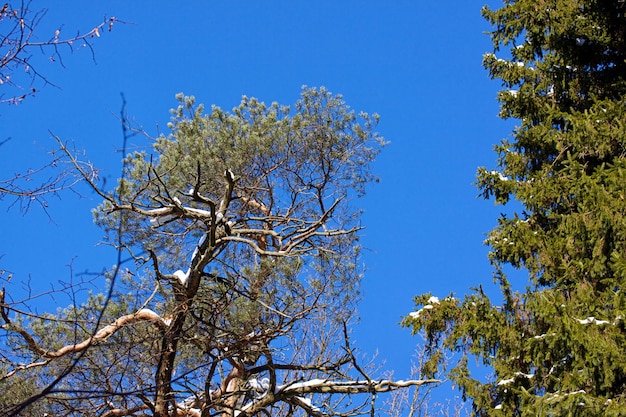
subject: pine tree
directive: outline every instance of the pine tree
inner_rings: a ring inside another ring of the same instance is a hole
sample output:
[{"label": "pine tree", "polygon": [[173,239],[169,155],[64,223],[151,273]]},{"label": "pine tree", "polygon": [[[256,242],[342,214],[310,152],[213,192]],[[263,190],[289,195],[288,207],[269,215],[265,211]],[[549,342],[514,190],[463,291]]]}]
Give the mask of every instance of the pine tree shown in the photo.
[{"label": "pine tree", "polygon": [[[514,198],[519,208],[502,215],[486,240],[502,300],[491,300],[480,287],[461,300],[451,297],[440,299],[427,294],[416,297],[419,310],[406,317],[404,324],[426,335],[430,357],[424,371],[434,375],[446,351],[457,352],[459,361],[447,372],[473,404],[474,413],[479,416],[506,415],[626,415],[626,302],[622,288],[626,280],[626,24],[626,3],[622,0],[547,0],[507,0],[498,10],[483,9],[483,15],[493,26],[494,53],[484,55],[484,64],[492,78],[501,80],[504,88],[499,94],[502,118],[519,120],[511,138],[497,145],[498,170],[478,169],[477,182],[482,195],[504,205]],[[506,267],[528,270],[527,285],[519,286],[504,273]],[[493,377],[477,377],[468,364],[475,358],[493,369]]]},{"label": "pine tree", "polygon": [[[359,365],[349,341],[349,323],[354,319],[361,275],[359,238],[361,210],[355,204],[373,179],[371,164],[385,142],[375,130],[378,116],[353,112],[340,97],[323,89],[305,88],[295,106],[268,105],[247,96],[231,113],[214,106],[208,113],[190,97],[179,95],[180,105],[172,111],[169,135],[156,138],[152,151],[135,152],[125,157],[124,174],[113,191],[105,192],[94,181],[94,168],[67,152],[68,161],[105,201],[94,211],[96,222],[106,230],[107,240],[130,258],[110,272],[111,292],[93,294],[84,304],[75,304],[54,315],[25,314],[21,303],[14,304],[0,291],[0,328],[4,343],[0,347],[0,414],[5,417],[43,410],[54,417],[99,415],[104,417],[145,415],[171,417],[298,415],[323,416],[374,413],[376,393],[434,382],[417,380],[392,381],[368,376],[371,368]],[[367,398],[361,401],[349,399],[358,393]]]}]

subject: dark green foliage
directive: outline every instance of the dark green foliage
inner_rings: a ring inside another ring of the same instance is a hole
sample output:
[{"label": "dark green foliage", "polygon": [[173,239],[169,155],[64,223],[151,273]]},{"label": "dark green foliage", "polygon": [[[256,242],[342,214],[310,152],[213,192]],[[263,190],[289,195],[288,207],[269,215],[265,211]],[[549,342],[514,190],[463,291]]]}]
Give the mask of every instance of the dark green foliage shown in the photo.
[{"label": "dark green foliage", "polygon": [[[479,169],[477,176],[482,195],[504,205],[513,197],[522,208],[519,212],[501,218],[486,240],[503,298],[494,305],[481,289],[461,300],[448,299],[406,319],[404,323],[427,336],[431,358],[429,369],[436,370],[443,350],[459,351],[463,358],[450,373],[467,398],[473,399],[475,415],[626,415],[626,381],[625,304],[623,289],[626,278],[626,79],[626,4],[622,1],[506,1],[498,10],[483,9],[483,15],[496,28],[491,34],[495,50],[483,58],[491,77],[501,80],[505,89],[499,94],[501,117],[520,119],[511,137],[497,146],[498,170]],[[517,290],[502,271],[506,265],[529,271],[527,287]],[[494,369],[493,379],[473,378],[466,361],[474,356]],[[428,296],[416,298],[417,305],[425,305]]]}]

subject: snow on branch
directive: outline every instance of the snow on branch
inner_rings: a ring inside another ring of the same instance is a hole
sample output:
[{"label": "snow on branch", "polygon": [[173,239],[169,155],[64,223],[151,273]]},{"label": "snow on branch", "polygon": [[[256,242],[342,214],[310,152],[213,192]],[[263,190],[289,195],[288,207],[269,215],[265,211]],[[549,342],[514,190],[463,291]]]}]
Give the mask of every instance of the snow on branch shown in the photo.
[{"label": "snow on branch", "polygon": [[401,380],[397,381],[387,380],[364,380],[342,381],[323,379],[312,379],[312,380],[277,386],[274,393],[269,392],[269,391],[235,412],[235,416],[252,415],[271,404],[281,400],[300,406],[312,415],[321,416],[326,414],[320,412],[319,408],[313,404],[312,400],[302,397],[308,394],[367,394],[387,392],[412,386],[420,386],[428,384],[433,384],[441,382],[440,380],[431,379],[423,380]]},{"label": "snow on branch", "polygon": [[314,379],[308,381],[281,386],[277,387],[277,394],[291,395],[295,394],[300,395],[315,393],[352,394],[363,393],[375,393],[387,392],[406,387],[437,383],[442,381],[433,379],[421,380],[402,380],[394,381],[390,380],[368,381],[363,380],[349,381],[337,381],[321,379]]},{"label": "snow on branch", "polygon": [[519,372],[515,372],[514,377],[507,379],[500,380],[496,385],[500,386],[508,385],[515,382],[516,378],[521,378],[530,379],[534,377],[534,374],[530,373],[528,374],[521,372],[517,371]]},{"label": "snow on branch", "polygon": [[581,324],[585,325],[586,324],[593,324],[598,325],[611,324],[609,321],[605,320],[599,320],[594,317],[591,316],[584,319],[574,319],[577,321]]},{"label": "snow on branch", "polygon": [[[169,326],[168,321],[160,316],[152,310],[144,308],[135,313],[122,316],[117,319],[112,323],[104,327],[98,331],[91,337],[79,343],[67,345],[55,351],[46,350],[39,345],[28,331],[21,327],[12,323],[5,312],[2,315],[5,322],[0,328],[6,329],[20,334],[27,344],[31,351],[49,360],[59,358],[69,354],[80,352],[86,349],[96,343],[104,341],[123,327],[139,322],[152,322],[159,330],[164,331]],[[41,366],[45,365],[50,361],[43,361],[24,366],[20,370],[35,366]],[[13,375],[17,369],[0,378],[0,380],[7,378]]]}]

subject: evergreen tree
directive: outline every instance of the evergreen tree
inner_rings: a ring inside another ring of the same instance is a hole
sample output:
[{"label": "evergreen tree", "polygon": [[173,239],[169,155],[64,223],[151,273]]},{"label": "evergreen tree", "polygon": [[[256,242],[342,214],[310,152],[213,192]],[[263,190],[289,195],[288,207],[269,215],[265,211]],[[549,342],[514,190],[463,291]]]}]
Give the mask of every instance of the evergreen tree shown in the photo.
[{"label": "evergreen tree", "polygon": [[[42,409],[52,416],[181,416],[352,415],[374,410],[375,393],[429,382],[375,380],[357,362],[350,346],[348,326],[354,316],[361,274],[359,237],[360,211],[354,203],[373,179],[371,164],[385,141],[374,131],[378,116],[352,112],[342,99],[322,89],[305,89],[294,107],[265,104],[247,96],[231,113],[214,106],[208,114],[189,97],[179,96],[180,106],[172,112],[169,135],[156,138],[152,152],[136,152],[125,157],[124,174],[113,192],[105,192],[94,183],[93,168],[67,153],[75,168],[105,201],[95,211],[95,221],[105,229],[109,242],[131,256],[111,272],[112,292],[92,295],[84,304],[71,306],[55,315],[27,315],[0,292],[0,328],[7,343],[0,346],[0,388],[20,383],[0,399],[4,415],[14,416]],[[364,401],[351,401],[352,394],[371,396]]]},{"label": "evergreen tree", "polygon": [[[461,300],[451,297],[440,299],[427,294],[415,298],[419,308],[403,321],[416,332],[425,332],[430,357],[423,371],[434,375],[446,351],[457,352],[459,361],[447,371],[466,397],[472,400],[476,416],[507,415],[626,415],[626,301],[623,288],[626,280],[626,22],[626,3],[622,0],[508,0],[497,10],[483,8],[483,16],[495,27],[491,35],[495,52],[484,55],[484,63],[492,78],[501,80],[505,89],[499,93],[502,118],[520,120],[510,139],[502,141],[497,147],[498,170],[479,169],[477,176],[482,195],[504,205],[513,197],[522,208],[512,214],[501,216],[486,240],[503,300],[492,301],[480,287]],[[529,278],[526,288],[517,288],[504,273],[505,266],[527,270]],[[493,369],[493,377],[485,379],[473,374],[468,363],[475,357]]]}]

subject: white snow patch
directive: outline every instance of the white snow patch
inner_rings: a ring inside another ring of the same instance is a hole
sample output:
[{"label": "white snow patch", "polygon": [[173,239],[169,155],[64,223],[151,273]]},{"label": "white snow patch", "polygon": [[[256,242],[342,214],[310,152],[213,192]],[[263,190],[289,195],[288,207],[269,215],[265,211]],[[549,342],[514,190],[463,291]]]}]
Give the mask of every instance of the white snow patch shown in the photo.
[{"label": "white snow patch", "polygon": [[191,213],[195,214],[199,216],[209,217],[211,216],[211,212],[207,210],[200,209],[191,207],[185,207],[185,211]]},{"label": "white snow patch", "polygon": [[143,308],[136,313],[139,314],[146,315],[150,316],[149,320],[154,321],[159,321],[165,325],[165,326],[169,326],[171,322],[171,318],[165,319],[161,317],[157,313],[152,310],[147,308]]},{"label": "white snow patch", "polygon": [[501,172],[493,170],[493,171],[490,172],[491,175],[498,176],[498,178],[502,181],[508,181],[509,179],[509,177],[503,175]]},{"label": "white snow patch", "polygon": [[501,410],[502,408],[502,404],[499,404],[495,406],[494,409],[497,410]]},{"label": "white snow patch", "polygon": [[257,379],[255,378],[248,381],[249,387],[258,392],[266,392],[269,390],[270,386],[270,380],[267,378]]},{"label": "white snow patch", "polygon": [[434,308],[433,305],[429,304],[428,304],[424,306],[419,310],[409,313],[409,315],[410,317],[415,319],[419,318],[422,313],[422,311],[427,310],[433,309]]},{"label": "white snow patch", "polygon": [[610,322],[605,320],[599,320],[594,317],[590,316],[592,317],[588,317],[585,319],[575,319],[581,324],[592,324],[599,325],[610,324]]},{"label": "white snow patch", "polygon": [[497,384],[498,386],[502,386],[510,384],[514,382],[516,378],[522,377],[523,378],[530,379],[534,377],[534,374],[528,374],[521,372],[517,371],[519,372],[515,372],[514,377],[509,379],[505,379],[498,382]]},{"label": "white snow patch", "polygon": [[534,336],[533,339],[540,340],[545,338],[546,337],[551,336],[555,336],[555,333],[552,333],[548,334],[543,334]]},{"label": "white snow patch", "polygon": [[207,233],[204,233],[199,240],[197,246],[202,246],[202,244],[206,241],[207,235]]},{"label": "white snow patch", "polygon": [[549,400],[563,398],[561,397],[566,397],[571,395],[586,394],[586,391],[584,390],[577,390],[579,391],[575,391],[567,393],[560,393],[560,391],[557,391],[549,396]]},{"label": "white snow patch", "polygon": [[328,382],[328,380],[322,379],[313,379],[309,380],[296,383],[285,385],[281,385],[276,387],[277,392],[282,391],[283,389],[287,391],[291,389],[295,390],[303,387],[316,386],[323,385]]},{"label": "white snow patch", "polygon": [[147,308],[143,308],[136,313],[139,314],[146,314],[156,317],[154,318],[158,317],[158,314],[152,310]]},{"label": "white snow patch", "polygon": [[202,235],[198,242],[198,243],[191,256],[191,260],[189,261],[193,262],[193,261],[198,254],[199,253],[199,249],[205,241],[207,236],[206,232],[205,234]]},{"label": "white snow patch", "polygon": [[318,407],[313,405],[311,399],[303,397],[296,397],[304,406],[308,407],[311,411],[315,412],[319,412],[320,410],[320,408]]},{"label": "white snow patch", "polygon": [[440,302],[439,298],[435,296],[431,296],[428,301],[429,304],[439,304]]},{"label": "white snow patch", "polygon": [[173,274],[179,281],[182,285],[186,285],[187,280],[188,280],[190,270],[189,272],[189,269],[186,273],[181,270],[178,270],[173,273]]},{"label": "white snow patch", "polygon": [[172,210],[171,209],[170,207],[160,207],[162,208],[152,209],[147,211],[147,214],[150,216],[157,216],[168,213]]}]

